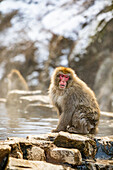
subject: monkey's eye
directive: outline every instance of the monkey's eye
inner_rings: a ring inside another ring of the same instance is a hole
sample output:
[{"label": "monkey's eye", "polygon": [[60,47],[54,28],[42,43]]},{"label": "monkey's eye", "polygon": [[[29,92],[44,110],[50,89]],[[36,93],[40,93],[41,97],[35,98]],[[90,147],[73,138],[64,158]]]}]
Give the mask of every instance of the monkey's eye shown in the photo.
[{"label": "monkey's eye", "polygon": [[57,77],[60,78],[60,74],[58,74]]},{"label": "monkey's eye", "polygon": [[65,76],[65,78],[69,78],[69,76]]},{"label": "monkey's eye", "polygon": [[69,80],[73,79],[71,78],[73,77],[69,76]]},{"label": "monkey's eye", "polygon": [[60,74],[59,77],[62,78],[65,76],[62,74]]}]

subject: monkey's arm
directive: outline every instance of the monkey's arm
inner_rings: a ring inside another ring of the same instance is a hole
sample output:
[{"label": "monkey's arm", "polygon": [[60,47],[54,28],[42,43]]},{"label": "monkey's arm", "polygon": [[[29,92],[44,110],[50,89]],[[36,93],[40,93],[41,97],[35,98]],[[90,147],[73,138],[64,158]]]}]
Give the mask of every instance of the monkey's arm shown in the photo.
[{"label": "monkey's arm", "polygon": [[72,114],[71,113],[69,117],[68,114],[67,114],[63,112],[60,116],[58,124],[56,129],[52,131],[57,132],[62,131],[66,131],[67,126],[67,124],[68,126],[71,121]]},{"label": "monkey's arm", "polygon": [[70,98],[72,97],[68,98],[68,100],[66,100],[63,110],[63,111],[60,116],[59,119],[59,121],[56,129],[51,132],[67,131],[66,130],[67,126],[71,123],[72,119],[72,116],[75,109],[74,103],[71,101],[74,101]]}]

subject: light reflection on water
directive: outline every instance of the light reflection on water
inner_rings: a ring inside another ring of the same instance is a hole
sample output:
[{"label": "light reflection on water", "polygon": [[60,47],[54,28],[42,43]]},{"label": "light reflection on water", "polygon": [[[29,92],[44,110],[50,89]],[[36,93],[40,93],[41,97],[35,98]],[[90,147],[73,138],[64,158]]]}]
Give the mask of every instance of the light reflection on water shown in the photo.
[{"label": "light reflection on water", "polygon": [[[33,135],[47,133],[51,132],[51,130],[55,128],[57,124],[58,119],[57,118],[57,114],[51,114],[51,112],[48,116],[45,112],[43,115],[38,113],[19,113],[15,111],[9,110],[7,111],[4,104],[0,104],[0,140],[8,139],[6,138],[9,137],[13,136],[18,137],[25,137],[28,135]],[[99,125],[99,132],[97,136],[100,136],[113,135],[113,118],[102,116],[101,117]]]}]

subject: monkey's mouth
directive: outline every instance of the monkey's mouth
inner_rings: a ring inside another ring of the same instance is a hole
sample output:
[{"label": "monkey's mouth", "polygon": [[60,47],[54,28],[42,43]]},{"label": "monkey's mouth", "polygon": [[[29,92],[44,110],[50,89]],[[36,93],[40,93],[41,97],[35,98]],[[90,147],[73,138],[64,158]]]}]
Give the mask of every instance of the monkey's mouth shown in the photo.
[{"label": "monkey's mouth", "polygon": [[66,86],[67,85],[60,84],[59,87],[60,89],[64,89]]}]

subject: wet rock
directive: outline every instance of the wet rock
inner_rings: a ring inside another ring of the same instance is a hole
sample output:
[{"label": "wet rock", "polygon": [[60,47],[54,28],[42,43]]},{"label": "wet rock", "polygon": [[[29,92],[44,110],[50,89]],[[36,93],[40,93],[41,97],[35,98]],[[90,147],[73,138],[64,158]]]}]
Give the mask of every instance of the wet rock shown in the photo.
[{"label": "wet rock", "polygon": [[92,139],[84,135],[72,134],[65,132],[59,132],[59,133],[54,142],[55,145],[59,147],[70,148],[74,148],[78,149],[81,153],[83,157],[90,157],[94,158],[96,153],[96,142]]},{"label": "wet rock", "polygon": [[[54,165],[46,162],[40,161],[34,161],[24,160],[12,158],[9,159],[8,170],[12,170],[12,169],[16,170],[22,168],[22,169],[33,170],[39,170],[37,169],[44,170],[59,170],[63,169],[61,170],[66,170],[66,167],[64,167],[61,165]],[[67,167],[67,170],[71,170],[72,169]]]},{"label": "wet rock", "polygon": [[103,159],[113,159],[113,136],[108,136],[104,137],[100,137],[96,138],[97,150],[96,158]]},{"label": "wet rock", "polygon": [[82,163],[82,159],[80,151],[76,149],[60,148],[51,148],[53,149],[48,149],[47,153],[46,151],[47,159],[48,161],[53,163],[53,162],[58,164],[61,163],[61,164],[66,163],[73,165],[80,165]]},{"label": "wet rock", "polygon": [[36,140],[43,140],[50,141],[54,141],[54,140],[58,134],[59,133],[48,133],[50,134],[45,134],[33,135],[27,136],[27,139],[31,140],[35,139]]},{"label": "wet rock", "polygon": [[11,147],[7,145],[0,145],[0,169],[3,170],[5,169],[8,163],[9,158],[9,154],[11,151]]}]

